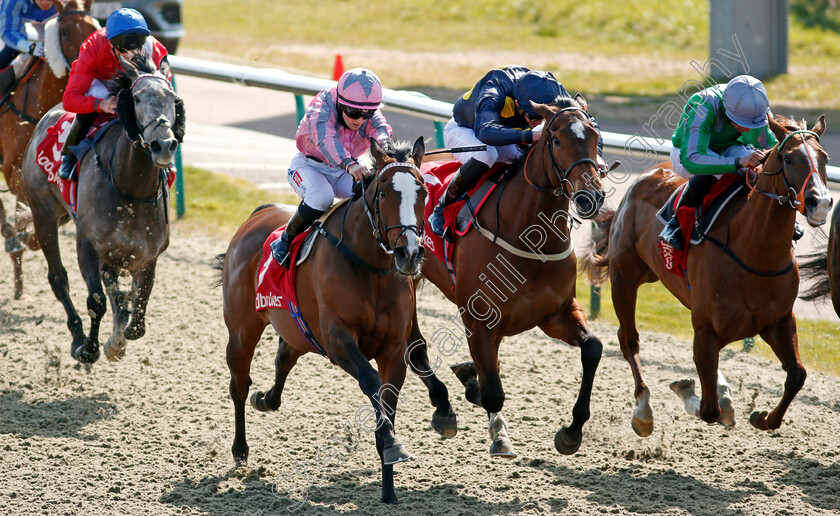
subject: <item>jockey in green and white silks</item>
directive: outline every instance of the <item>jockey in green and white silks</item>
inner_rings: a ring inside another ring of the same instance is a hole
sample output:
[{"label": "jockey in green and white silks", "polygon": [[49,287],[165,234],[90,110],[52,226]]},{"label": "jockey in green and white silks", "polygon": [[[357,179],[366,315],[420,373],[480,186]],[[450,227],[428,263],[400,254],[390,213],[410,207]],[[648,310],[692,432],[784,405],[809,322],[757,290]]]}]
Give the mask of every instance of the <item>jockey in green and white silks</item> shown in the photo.
[{"label": "jockey in green and white silks", "polygon": [[[690,180],[680,201],[680,206],[699,207],[707,193],[721,175],[755,168],[761,163],[767,150],[776,145],[777,141],[767,124],[767,117],[772,115],[766,90],[759,80],[746,74],[734,78],[725,85],[719,84],[698,92],[691,96],[683,111],[678,125],[672,137],[671,162],[675,173]],[[682,239],[679,224],[675,217],[665,226],[660,237],[665,243],[677,249],[682,249]]]}]

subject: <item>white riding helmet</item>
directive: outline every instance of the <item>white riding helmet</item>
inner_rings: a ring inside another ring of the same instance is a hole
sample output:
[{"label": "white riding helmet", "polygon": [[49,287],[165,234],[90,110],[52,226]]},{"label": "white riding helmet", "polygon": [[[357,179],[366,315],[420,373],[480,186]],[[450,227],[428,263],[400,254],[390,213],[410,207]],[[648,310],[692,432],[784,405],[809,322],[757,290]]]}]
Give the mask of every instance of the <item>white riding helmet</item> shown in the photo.
[{"label": "white riding helmet", "polygon": [[727,117],[737,125],[750,129],[761,128],[767,124],[767,115],[769,111],[769,99],[763,84],[757,79],[748,75],[741,75],[731,79],[724,89],[722,100]]}]

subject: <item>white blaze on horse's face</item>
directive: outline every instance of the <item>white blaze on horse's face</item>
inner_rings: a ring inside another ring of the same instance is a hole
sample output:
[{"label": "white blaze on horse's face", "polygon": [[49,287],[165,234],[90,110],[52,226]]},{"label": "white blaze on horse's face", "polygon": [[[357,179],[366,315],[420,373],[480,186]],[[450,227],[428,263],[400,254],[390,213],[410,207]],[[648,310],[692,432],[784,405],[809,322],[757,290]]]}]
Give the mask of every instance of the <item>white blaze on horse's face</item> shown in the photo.
[{"label": "white blaze on horse's face", "polygon": [[817,152],[812,148],[810,148],[806,141],[793,151],[803,153],[806,162],[814,173],[811,176],[811,183],[815,191],[813,196],[817,204],[811,213],[805,212],[808,220],[811,225],[820,225],[826,222],[832,203],[832,199],[830,193],[824,184],[819,174],[819,165],[817,162]]},{"label": "white blaze on horse's face", "polygon": [[575,136],[581,140],[585,140],[585,135],[583,123],[579,120],[576,120],[571,126],[570,128]]},{"label": "white blaze on horse's face", "polygon": [[[395,190],[400,193],[401,197],[399,213],[400,213],[400,224],[409,227],[417,225],[417,219],[415,209],[419,191],[422,185],[418,184],[415,176],[408,172],[396,172],[392,179],[392,183]],[[408,232],[406,235],[408,243],[407,248],[409,252],[414,252],[419,246],[419,241],[420,235],[416,235],[416,238],[408,238]]]}]

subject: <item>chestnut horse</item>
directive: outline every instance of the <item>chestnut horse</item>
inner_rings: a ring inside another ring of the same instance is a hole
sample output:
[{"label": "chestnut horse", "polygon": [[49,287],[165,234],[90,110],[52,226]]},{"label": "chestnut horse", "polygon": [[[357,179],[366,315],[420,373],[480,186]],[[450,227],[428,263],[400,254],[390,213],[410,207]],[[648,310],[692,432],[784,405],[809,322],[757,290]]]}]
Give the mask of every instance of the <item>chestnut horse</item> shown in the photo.
[{"label": "chestnut horse", "polygon": [[[411,458],[394,433],[395,406],[406,375],[405,355],[414,311],[415,293],[411,278],[419,273],[423,250],[420,244],[426,188],[418,168],[425,150],[421,137],[412,147],[403,142],[384,150],[371,139],[371,153],[378,171],[359,200],[350,202],[327,219],[322,228],[337,240],[317,239],[308,259],[296,269],[296,288],[300,311],[327,357],[357,380],[361,389],[371,402],[376,416],[375,438],[382,469],[382,502],[397,503],[393,479],[393,465]],[[274,411],[279,408],[285,379],[300,356],[316,350],[302,335],[288,310],[274,309],[255,311],[255,294],[264,242],[275,229],[287,223],[293,212],[281,205],[266,205],[256,209],[236,232],[225,254],[219,256],[224,300],[224,319],[229,332],[227,360],[231,375],[230,394],[234,404],[235,430],[232,453],[237,462],[247,460],[249,450],[245,432],[245,404],[251,382],[249,374],[253,353],[267,325],[271,324],[280,337],[276,360],[275,385],[266,392],[254,392],[250,402],[258,411]],[[376,359],[378,373],[368,362]]]},{"label": "chestnut horse", "polygon": [[0,107],[0,152],[4,177],[9,190],[17,197],[15,223],[14,227],[7,222],[5,208],[0,200],[0,231],[6,242],[6,250],[11,253],[14,272],[15,300],[22,296],[23,286],[21,259],[26,245],[37,250],[37,239],[26,235],[24,230],[31,217],[24,207],[26,200],[21,187],[20,172],[24,153],[35,129],[35,125],[48,110],[61,101],[67,82],[67,74],[73,61],[77,58],[81,45],[90,34],[99,28],[97,20],[90,16],[89,10],[94,0],[69,0],[66,4],[58,0],[52,0],[58,12],[57,18],[49,21],[45,26],[46,38],[46,59],[34,58],[29,71]]},{"label": "chestnut horse", "polygon": [[[443,262],[431,257],[423,262],[423,276],[436,285],[459,308],[473,362],[452,367],[466,388],[466,398],[487,410],[491,438],[490,455],[511,457],[516,456],[501,412],[505,396],[501,383],[498,350],[503,337],[516,335],[538,326],[547,335],[581,349],[583,375],[571,426],[556,431],[555,446],[563,454],[573,454],[581,444],[583,424],[588,420],[591,391],[603,344],[590,331],[581,305],[576,299],[576,260],[570,235],[570,200],[582,218],[596,216],[604,197],[597,165],[599,133],[588,118],[586,100],[579,94],[575,99],[562,99],[554,106],[535,104],[535,108],[545,121],[544,133],[518,165],[515,173],[493,192],[476,220],[479,230],[456,237],[454,255],[455,286]],[[425,376],[423,368],[411,359],[412,368],[427,381],[433,403],[437,407],[448,406],[444,390],[431,389],[436,379]],[[426,341],[415,324],[410,340],[413,350],[426,357]]]},{"label": "chestnut horse", "polygon": [[702,389],[702,400],[682,391],[688,386],[676,381],[671,387],[686,400],[686,407],[708,423],[734,424],[734,410],[729,399],[719,404],[718,398],[727,387],[718,370],[720,350],[731,342],[758,335],[766,341],[779,359],[787,375],[782,398],[773,411],[753,412],[749,421],[760,430],[779,429],[786,410],[806,379],[806,372],[799,358],[797,332],[793,309],[799,285],[799,278],[791,243],[797,209],[804,214],[812,227],[824,225],[832,201],[825,186],[827,155],[819,144],[819,136],[826,128],[822,115],[810,132],[789,118],[769,119],[769,126],[780,142],[768,153],[752,193],[726,209],[726,223],[718,223],[709,231],[709,239],[691,248],[688,257],[686,279],[668,272],[657,246],[662,225],[655,215],[672,193],[684,180],[667,169],[657,168],[642,175],[630,188],[617,210],[598,217],[600,232],[593,233],[593,251],[584,262],[590,264],[590,277],[596,282],[608,272],[612,287],[612,298],[619,323],[618,337],[623,355],[630,365],[634,377],[636,406],[631,423],[638,436],[649,436],[653,429],[653,417],[648,386],[642,373],[639,356],[639,336],[634,319],[638,288],[643,284],[660,280],[690,312],[694,333],[694,359]]},{"label": "chestnut horse", "polygon": [[827,244],[810,254],[800,257],[799,267],[804,280],[815,280],[814,284],[800,297],[805,300],[812,301],[821,300],[830,296],[835,313],[840,317],[840,207],[835,207],[831,219],[831,224]]}]

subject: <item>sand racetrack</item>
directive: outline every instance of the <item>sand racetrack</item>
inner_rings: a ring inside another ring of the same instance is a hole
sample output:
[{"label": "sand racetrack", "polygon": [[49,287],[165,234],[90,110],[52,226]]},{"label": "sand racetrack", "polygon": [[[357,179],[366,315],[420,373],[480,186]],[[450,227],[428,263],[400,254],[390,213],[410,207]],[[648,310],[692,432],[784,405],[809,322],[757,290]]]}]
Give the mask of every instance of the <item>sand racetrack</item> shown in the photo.
[{"label": "sand racetrack", "polygon": [[[9,259],[2,257],[0,269],[0,514],[284,514],[298,506],[301,513],[412,514],[482,514],[558,512],[568,514],[838,514],[840,506],[840,379],[812,372],[778,432],[761,433],[747,423],[751,408],[770,409],[780,397],[785,375],[778,364],[739,351],[736,343],[722,353],[721,369],[732,384],[738,413],[734,429],[710,426],[686,414],[667,384],[682,377],[695,377],[690,343],[661,334],[642,333],[642,360],[651,388],[657,426],[651,438],[637,438],[630,426],[633,387],[631,373],[618,348],[614,327],[595,322],[594,331],[604,341],[604,354],[594,387],[592,412],[579,453],[562,457],[552,445],[559,424],[569,424],[580,378],[579,351],[532,331],[503,342],[500,359],[508,399],[504,411],[519,458],[491,459],[484,411],[467,403],[448,365],[468,359],[466,343],[452,356],[441,356],[440,378],[448,385],[459,420],[459,435],[444,441],[430,427],[431,406],[420,379],[408,376],[398,409],[397,432],[415,460],[395,466],[399,507],[381,506],[379,468],[372,435],[346,423],[366,401],[353,379],[313,353],[302,358],[289,376],[278,413],[263,414],[246,407],[250,464],[235,470],[229,449],[233,438],[233,415],[224,350],[227,338],[221,310],[221,289],[212,288],[211,258],[226,249],[226,240],[188,233],[175,223],[171,246],[159,261],[145,338],[129,343],[124,361],[112,364],[103,358],[87,371],[71,360],[64,314],[47,283],[45,262],[40,252],[25,255],[25,298],[13,301]],[[420,295],[421,324],[427,337],[442,326],[450,326],[456,309],[428,284]],[[264,390],[272,385],[275,336],[267,331],[254,358],[253,387]],[[75,305],[84,308],[86,293],[77,269],[72,228],[62,231],[61,241]],[[341,453],[327,474],[319,470],[319,451],[331,447]],[[103,321],[103,341],[111,325],[109,313]]]}]

